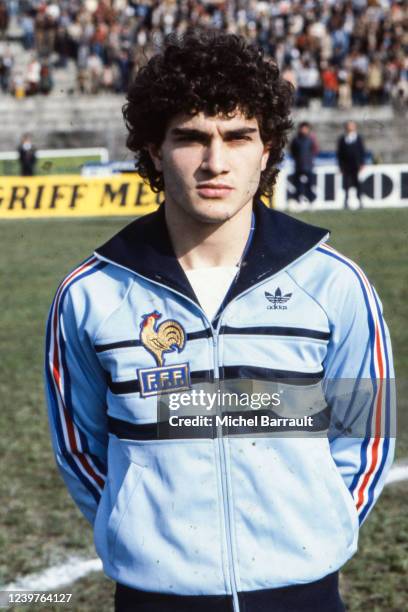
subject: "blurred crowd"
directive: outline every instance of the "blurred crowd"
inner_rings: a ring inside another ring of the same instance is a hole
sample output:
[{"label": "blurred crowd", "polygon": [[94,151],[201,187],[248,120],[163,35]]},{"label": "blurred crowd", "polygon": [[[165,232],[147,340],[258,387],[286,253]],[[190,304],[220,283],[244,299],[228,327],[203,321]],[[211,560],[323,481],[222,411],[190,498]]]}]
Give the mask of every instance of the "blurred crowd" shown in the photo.
[{"label": "blurred crowd", "polygon": [[18,20],[22,33],[22,46],[33,54],[25,75],[13,72],[14,57],[6,50],[0,51],[0,84],[3,91],[18,95],[50,92],[53,86],[53,70],[65,68],[70,60],[76,63],[76,91],[93,94],[105,90],[121,93],[126,91],[132,74],[160,45],[165,35],[173,31],[184,32],[188,26],[214,27],[240,34],[260,45],[267,55],[275,58],[287,79],[293,82],[296,88],[296,106],[307,107],[315,100],[324,106],[346,108],[355,105],[395,103],[405,105],[408,99],[408,4],[403,0],[142,0],[0,0],[0,36],[6,36],[9,16],[12,12]]}]

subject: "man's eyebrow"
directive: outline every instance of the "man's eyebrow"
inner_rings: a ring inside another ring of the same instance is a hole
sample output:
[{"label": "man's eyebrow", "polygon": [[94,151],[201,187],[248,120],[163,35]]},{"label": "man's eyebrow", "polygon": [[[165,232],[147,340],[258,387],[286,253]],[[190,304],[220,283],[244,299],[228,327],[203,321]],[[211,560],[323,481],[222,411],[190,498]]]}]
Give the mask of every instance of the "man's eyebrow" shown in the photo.
[{"label": "man's eyebrow", "polygon": [[171,130],[171,134],[175,136],[206,137],[210,136],[207,132],[194,128],[174,128],[172,129]]},{"label": "man's eyebrow", "polygon": [[239,128],[228,130],[227,130],[223,133],[227,136],[234,135],[234,136],[238,136],[250,134],[258,132],[257,128],[253,127],[241,127],[243,128]]},{"label": "man's eyebrow", "polygon": [[[191,137],[208,138],[212,136],[208,132],[201,130],[197,128],[173,128],[170,133],[174,136],[187,136]],[[243,136],[255,133],[258,131],[256,127],[244,127],[240,128],[230,129],[224,131],[223,136],[229,137],[234,136]]]}]

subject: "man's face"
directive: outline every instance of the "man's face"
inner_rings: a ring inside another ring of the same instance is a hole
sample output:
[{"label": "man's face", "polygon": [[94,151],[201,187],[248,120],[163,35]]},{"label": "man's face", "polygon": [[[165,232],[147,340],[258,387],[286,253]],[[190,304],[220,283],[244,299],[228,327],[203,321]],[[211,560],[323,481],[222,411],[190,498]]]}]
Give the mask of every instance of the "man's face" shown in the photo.
[{"label": "man's face", "polygon": [[153,147],[148,147],[157,171],[163,172],[166,204],[179,207],[196,220],[205,223],[220,223],[232,217],[246,205],[252,205],[252,199],[259,185],[261,171],[265,169],[268,157],[268,148],[261,140],[257,118],[249,119],[237,111],[234,117],[208,116],[201,112],[192,117],[184,114],[176,115],[168,126],[163,143],[158,150]]},{"label": "man's face", "polygon": [[346,123],[346,132],[349,133],[356,131],[356,126],[355,122],[351,121],[350,121]]},{"label": "man's face", "polygon": [[300,129],[301,134],[305,135],[303,136],[308,136],[310,131],[310,129],[308,125],[302,125]]}]

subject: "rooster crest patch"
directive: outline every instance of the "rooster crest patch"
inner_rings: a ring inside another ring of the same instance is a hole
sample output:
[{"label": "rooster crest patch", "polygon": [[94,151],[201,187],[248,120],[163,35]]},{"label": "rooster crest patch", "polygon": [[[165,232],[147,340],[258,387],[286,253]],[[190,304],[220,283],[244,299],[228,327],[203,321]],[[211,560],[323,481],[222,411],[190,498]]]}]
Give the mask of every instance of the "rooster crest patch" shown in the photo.
[{"label": "rooster crest patch", "polygon": [[140,324],[140,340],[145,349],[150,353],[155,360],[157,367],[137,369],[140,386],[140,392],[142,397],[152,396],[161,393],[167,393],[189,389],[191,385],[190,380],[189,364],[185,363],[168,366],[164,365],[165,354],[176,351],[180,352],[185,348],[186,336],[184,329],[177,321],[170,319],[157,323],[162,315],[157,310],[142,316],[142,320]]}]

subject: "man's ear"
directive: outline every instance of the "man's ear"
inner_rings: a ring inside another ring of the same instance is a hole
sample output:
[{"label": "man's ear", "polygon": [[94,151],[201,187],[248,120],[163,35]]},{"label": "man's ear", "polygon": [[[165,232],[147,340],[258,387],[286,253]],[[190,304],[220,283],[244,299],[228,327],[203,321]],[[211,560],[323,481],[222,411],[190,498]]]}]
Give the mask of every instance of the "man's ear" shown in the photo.
[{"label": "man's ear", "polygon": [[147,145],[147,149],[149,153],[155,167],[156,171],[161,172],[162,170],[162,161],[160,147],[154,144],[151,143]]}]

